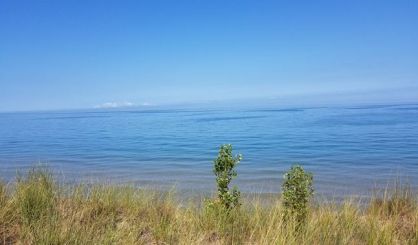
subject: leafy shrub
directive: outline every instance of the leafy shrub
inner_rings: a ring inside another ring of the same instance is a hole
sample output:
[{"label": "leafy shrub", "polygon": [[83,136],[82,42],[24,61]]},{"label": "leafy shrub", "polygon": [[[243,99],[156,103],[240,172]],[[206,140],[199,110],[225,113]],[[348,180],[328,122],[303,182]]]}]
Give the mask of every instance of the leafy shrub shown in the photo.
[{"label": "leafy shrub", "polygon": [[289,171],[284,175],[284,181],[282,185],[282,192],[283,204],[285,212],[285,219],[291,218],[295,220],[299,225],[305,222],[308,210],[308,205],[309,201],[313,194],[314,190],[312,185],[313,183],[313,177],[311,173],[305,171],[300,165],[296,165],[291,167]]},{"label": "leafy shrub", "polygon": [[234,207],[239,206],[239,202],[240,194],[239,190],[235,187],[231,190],[229,189],[229,185],[232,179],[238,175],[235,168],[243,158],[240,154],[233,156],[232,151],[232,144],[225,144],[220,147],[219,153],[217,157],[214,161],[214,173],[216,177],[217,186],[218,192],[218,197],[219,201],[226,209],[230,209]]}]

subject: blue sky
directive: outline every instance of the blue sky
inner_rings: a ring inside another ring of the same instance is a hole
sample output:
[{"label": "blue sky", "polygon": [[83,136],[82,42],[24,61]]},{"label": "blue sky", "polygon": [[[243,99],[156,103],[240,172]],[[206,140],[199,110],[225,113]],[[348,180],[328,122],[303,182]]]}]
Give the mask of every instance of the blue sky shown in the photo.
[{"label": "blue sky", "polygon": [[174,1],[35,1],[1,0],[0,5],[0,111],[87,108],[98,106],[162,105],[204,103],[236,101],[259,101],[281,105],[280,102],[314,104],[320,101],[324,103],[373,103],[418,102],[418,1],[218,1],[214,0]]}]

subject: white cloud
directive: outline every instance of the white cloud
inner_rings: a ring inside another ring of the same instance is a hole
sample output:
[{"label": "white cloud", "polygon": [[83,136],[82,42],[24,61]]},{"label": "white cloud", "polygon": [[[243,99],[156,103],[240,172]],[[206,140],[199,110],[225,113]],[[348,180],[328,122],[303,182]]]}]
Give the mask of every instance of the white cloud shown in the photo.
[{"label": "white cloud", "polygon": [[143,106],[153,106],[153,104],[146,102],[144,102],[139,105]]},{"label": "white cloud", "polygon": [[94,108],[101,109],[121,108],[131,107],[140,106],[146,107],[147,106],[154,106],[154,104],[148,102],[144,102],[139,104],[137,104],[130,102],[107,102],[102,104],[94,106]]},{"label": "white cloud", "polygon": [[100,105],[95,106],[95,108],[105,109],[112,108],[130,107],[135,106],[135,104],[130,102],[107,102]]}]

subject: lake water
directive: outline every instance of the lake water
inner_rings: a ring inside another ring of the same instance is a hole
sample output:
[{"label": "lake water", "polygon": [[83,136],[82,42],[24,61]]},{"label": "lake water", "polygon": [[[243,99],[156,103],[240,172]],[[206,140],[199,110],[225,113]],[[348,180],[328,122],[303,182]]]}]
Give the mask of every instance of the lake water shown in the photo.
[{"label": "lake water", "polygon": [[238,177],[234,182],[244,192],[272,193],[279,192],[283,173],[294,163],[299,163],[314,174],[315,188],[320,195],[340,197],[347,195],[360,195],[369,193],[374,187],[384,187],[399,177],[414,188],[418,187],[418,105],[331,108],[190,110],[158,109],[115,111],[74,111],[19,113],[0,113],[0,177],[5,181],[11,181],[18,171],[23,171],[38,163],[43,163],[51,167],[60,179],[66,182],[81,181],[85,182],[98,181],[128,184],[135,184],[139,186],[166,189],[174,186],[182,192],[209,192],[215,189],[212,162],[220,145],[224,143],[233,143],[235,153],[243,153],[243,160],[238,168]]}]

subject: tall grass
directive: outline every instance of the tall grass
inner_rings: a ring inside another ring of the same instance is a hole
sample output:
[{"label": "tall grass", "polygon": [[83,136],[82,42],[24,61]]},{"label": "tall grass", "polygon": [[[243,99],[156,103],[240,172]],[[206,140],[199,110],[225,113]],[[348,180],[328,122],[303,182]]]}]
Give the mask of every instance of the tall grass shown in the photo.
[{"label": "tall grass", "polygon": [[364,206],[352,201],[346,201],[341,204],[330,204],[320,203],[309,207],[305,229],[295,229],[297,222],[291,219],[283,219],[283,208],[279,197],[268,205],[263,204],[263,199],[244,199],[241,207],[227,211],[217,206],[209,208],[199,203],[180,204],[172,193],[165,193],[141,190],[129,187],[97,186],[63,186],[55,182],[51,174],[44,170],[33,170],[10,185],[0,184],[0,244],[186,244],[418,244],[418,214],[417,201],[408,189],[396,189],[392,192],[388,191],[382,198],[372,198],[368,204]]}]

